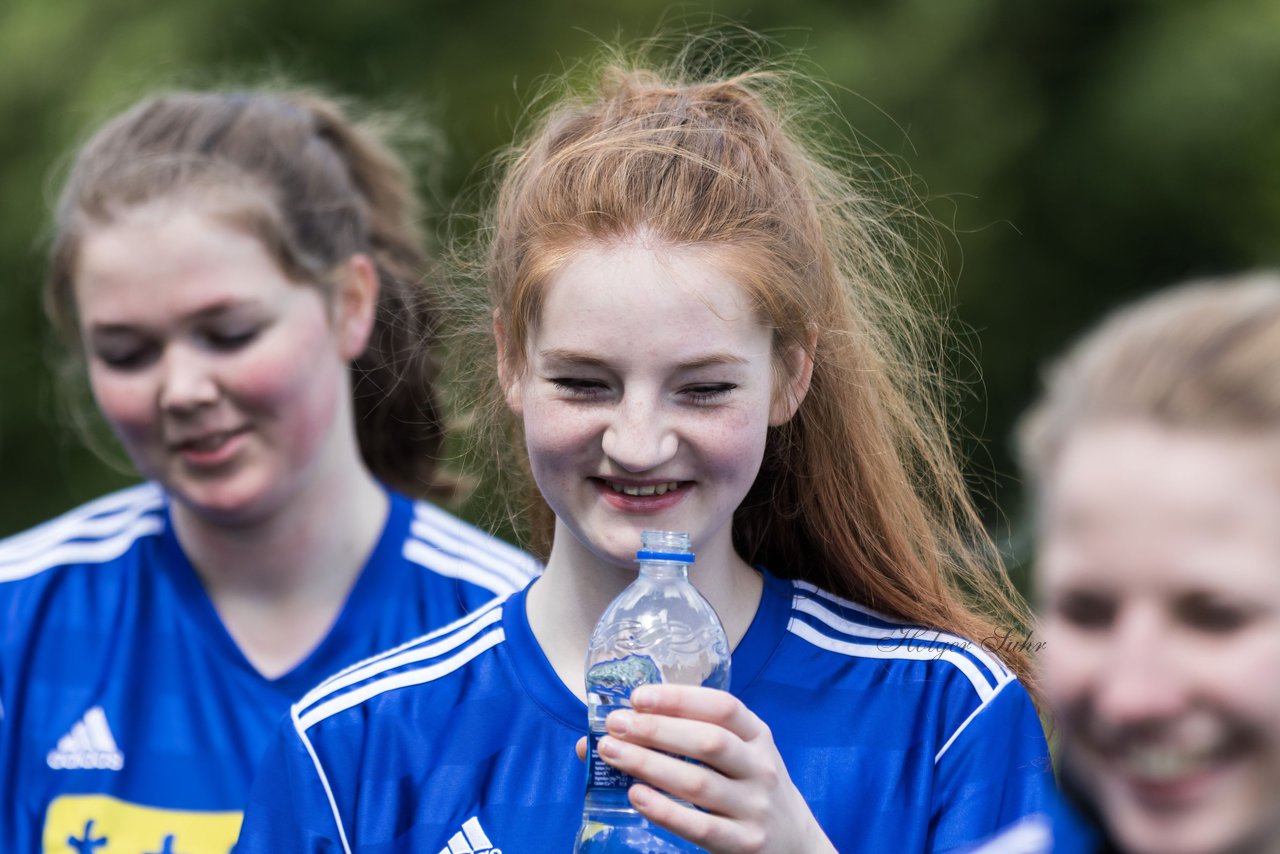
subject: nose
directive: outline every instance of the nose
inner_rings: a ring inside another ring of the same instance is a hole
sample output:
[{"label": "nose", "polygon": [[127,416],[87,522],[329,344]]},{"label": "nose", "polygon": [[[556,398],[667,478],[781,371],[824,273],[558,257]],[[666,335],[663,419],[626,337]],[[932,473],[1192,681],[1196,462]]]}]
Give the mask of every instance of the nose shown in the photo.
[{"label": "nose", "polygon": [[1176,649],[1177,638],[1155,608],[1132,608],[1121,613],[1114,624],[1110,648],[1100,664],[1095,701],[1098,715],[1114,727],[1156,723],[1175,716],[1187,705],[1187,676],[1180,665]]},{"label": "nose", "polygon": [[610,460],[629,472],[642,472],[656,468],[674,457],[678,446],[676,433],[667,422],[667,417],[660,403],[638,393],[627,393],[614,409],[602,439],[603,450]]},{"label": "nose", "polygon": [[159,404],[161,409],[178,414],[189,413],[212,404],[217,400],[219,393],[217,382],[207,359],[192,348],[177,343],[167,348],[163,358],[161,385],[159,392]]}]

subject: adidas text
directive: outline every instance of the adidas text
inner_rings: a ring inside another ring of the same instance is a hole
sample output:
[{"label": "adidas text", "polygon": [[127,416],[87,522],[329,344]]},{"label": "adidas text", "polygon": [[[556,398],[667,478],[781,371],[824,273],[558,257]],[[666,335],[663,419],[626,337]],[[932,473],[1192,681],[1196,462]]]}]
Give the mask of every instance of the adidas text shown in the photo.
[{"label": "adidas text", "polygon": [[70,732],[59,740],[56,748],[48,753],[46,759],[48,766],[55,770],[87,769],[92,770],[121,770],[124,765],[124,757],[117,745],[111,732],[103,709],[99,706],[94,706],[72,728]]}]

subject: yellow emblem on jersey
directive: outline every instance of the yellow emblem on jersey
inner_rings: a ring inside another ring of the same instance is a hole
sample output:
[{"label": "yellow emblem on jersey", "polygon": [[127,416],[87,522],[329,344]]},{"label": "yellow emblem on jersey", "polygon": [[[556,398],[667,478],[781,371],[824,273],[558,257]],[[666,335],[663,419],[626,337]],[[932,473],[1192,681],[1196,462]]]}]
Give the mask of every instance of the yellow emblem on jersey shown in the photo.
[{"label": "yellow emblem on jersey", "polygon": [[104,795],[62,795],[52,802],[46,815],[43,837],[43,851],[47,854],[186,854],[228,854],[238,836],[242,820],[241,812],[196,812],[162,809],[135,804]]}]

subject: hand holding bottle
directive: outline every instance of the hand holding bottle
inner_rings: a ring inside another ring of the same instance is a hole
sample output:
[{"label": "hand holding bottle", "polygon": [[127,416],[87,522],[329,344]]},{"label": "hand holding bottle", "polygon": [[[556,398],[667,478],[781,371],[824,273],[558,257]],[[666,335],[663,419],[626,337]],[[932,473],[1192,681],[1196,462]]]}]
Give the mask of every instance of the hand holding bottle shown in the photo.
[{"label": "hand holding bottle", "polygon": [[[646,819],[716,854],[765,851],[804,854],[835,851],[792,782],[768,727],[738,699],[724,691],[681,685],[648,685],[637,688],[630,696],[634,709],[611,712],[606,722],[608,736],[599,742],[599,754],[612,766],[643,781],[630,788],[630,802]],[[667,794],[702,808],[706,812],[678,803]]]},{"label": "hand holding bottle", "polygon": [[645,530],[637,557],[640,575],[607,606],[591,636],[586,659],[588,721],[591,743],[582,823],[575,845],[575,854],[619,854],[626,851],[648,854],[679,854],[690,849],[686,842],[651,824],[629,803],[628,794],[634,781],[600,756],[593,746],[607,736],[605,721],[612,710],[631,708],[631,694],[641,686],[659,683],[726,688],[730,685],[731,658],[726,636],[715,610],[688,580],[688,568],[695,560],[687,533]]}]

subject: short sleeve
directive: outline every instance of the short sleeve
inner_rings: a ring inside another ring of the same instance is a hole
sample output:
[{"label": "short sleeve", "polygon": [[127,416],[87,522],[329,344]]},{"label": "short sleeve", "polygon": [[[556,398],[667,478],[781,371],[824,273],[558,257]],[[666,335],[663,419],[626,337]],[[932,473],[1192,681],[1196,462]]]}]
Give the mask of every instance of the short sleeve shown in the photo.
[{"label": "short sleeve", "polygon": [[964,721],[935,756],[936,783],[929,851],[936,852],[963,850],[1026,817],[1045,811],[1053,801],[1056,791],[1046,739],[1033,703],[1022,685],[1013,679],[1002,686]]}]

